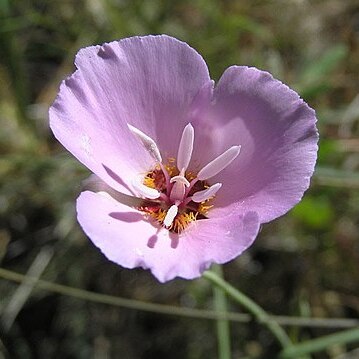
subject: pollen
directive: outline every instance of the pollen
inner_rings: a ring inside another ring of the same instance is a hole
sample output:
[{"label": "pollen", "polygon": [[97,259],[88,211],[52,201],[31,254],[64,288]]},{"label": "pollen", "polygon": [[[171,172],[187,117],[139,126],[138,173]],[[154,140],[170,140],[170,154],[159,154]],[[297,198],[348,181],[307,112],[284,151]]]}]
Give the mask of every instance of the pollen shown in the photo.
[{"label": "pollen", "polygon": [[164,166],[170,177],[172,177],[178,175],[179,172],[174,163],[175,161],[175,159],[171,158],[167,161],[169,162]]},{"label": "pollen", "polygon": [[195,173],[191,171],[187,171],[186,176],[186,178],[190,181],[191,181],[196,178],[196,174]]},{"label": "pollen", "polygon": [[159,190],[161,192],[165,190],[166,188],[166,180],[164,175],[160,167],[161,166],[156,166],[153,170],[148,172],[145,176],[143,180],[143,184],[148,187],[151,188]]},{"label": "pollen", "polygon": [[202,215],[205,216],[208,212],[213,206],[214,205],[209,204],[209,203],[211,199],[206,201],[205,201],[199,204],[198,208],[198,212]]},{"label": "pollen", "polygon": [[[172,224],[168,229],[170,231],[176,233],[180,233],[187,228],[190,223],[196,221],[199,212],[189,211],[187,212],[179,213],[174,220]],[[152,218],[162,226],[166,215],[167,211],[160,208],[152,207],[141,207],[140,210],[144,212],[151,218]]]},{"label": "pollen", "polygon": [[181,233],[189,224],[197,219],[198,213],[197,211],[196,213],[191,211],[187,213],[185,213],[179,214],[175,219],[170,229],[177,233]]},{"label": "pollen", "polygon": [[147,206],[138,208],[138,209],[143,212],[148,216],[154,219],[159,223],[162,224],[164,220],[166,215],[166,211],[162,209],[157,206]]},{"label": "pollen", "polygon": [[143,181],[143,184],[150,188],[151,188],[155,189],[156,187],[155,180],[154,178],[149,176],[150,175],[146,175]]}]

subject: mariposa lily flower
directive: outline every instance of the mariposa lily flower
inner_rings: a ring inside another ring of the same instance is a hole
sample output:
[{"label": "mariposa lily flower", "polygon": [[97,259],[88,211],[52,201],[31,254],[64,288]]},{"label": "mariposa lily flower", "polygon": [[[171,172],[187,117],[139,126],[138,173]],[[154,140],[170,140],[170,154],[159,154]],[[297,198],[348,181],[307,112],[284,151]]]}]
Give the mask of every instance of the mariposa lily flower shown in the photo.
[{"label": "mariposa lily flower", "polygon": [[309,184],[316,160],[318,135],[315,125],[315,113],[295,92],[266,72],[243,66],[231,66],[224,73],[216,86],[210,78],[206,64],[201,56],[186,44],[171,37],[163,35],[130,38],[81,49],[76,57],[76,71],[62,83],[58,96],[50,109],[50,126],[56,138],[93,173],[77,201],[78,221],[91,240],[111,260],[127,268],[141,267],[150,269],[161,283],[177,277],[191,279],[197,277],[213,263],[225,263],[238,256],[252,244],[257,235],[260,225],[281,216],[298,203]]}]

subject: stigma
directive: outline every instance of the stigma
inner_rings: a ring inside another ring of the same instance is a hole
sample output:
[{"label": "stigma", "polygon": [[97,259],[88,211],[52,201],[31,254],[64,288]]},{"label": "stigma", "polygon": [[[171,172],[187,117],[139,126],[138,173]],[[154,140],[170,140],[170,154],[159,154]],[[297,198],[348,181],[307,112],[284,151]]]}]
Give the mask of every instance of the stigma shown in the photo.
[{"label": "stigma", "polygon": [[240,153],[240,146],[232,146],[201,168],[196,174],[188,169],[192,158],[195,134],[193,126],[188,122],[183,131],[180,139],[176,158],[164,162],[159,148],[153,139],[134,126],[128,125],[129,129],[138,139],[156,162],[155,168],[151,170],[142,178],[135,178],[132,182],[133,189],[141,197],[152,201],[150,205],[137,208],[156,220],[161,225],[174,233],[180,233],[193,221],[206,218],[207,212],[212,206],[211,202],[222,187],[222,183],[209,184],[208,180],[217,175],[234,161]]}]

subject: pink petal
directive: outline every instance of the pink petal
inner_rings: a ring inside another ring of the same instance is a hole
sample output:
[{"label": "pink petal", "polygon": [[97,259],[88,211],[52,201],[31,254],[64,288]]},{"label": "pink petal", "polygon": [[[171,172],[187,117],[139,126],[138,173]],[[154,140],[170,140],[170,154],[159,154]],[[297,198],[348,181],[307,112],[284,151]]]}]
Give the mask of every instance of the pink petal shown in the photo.
[{"label": "pink petal", "polygon": [[232,214],[226,217],[206,220],[199,220],[190,225],[182,235],[173,234],[150,221],[145,220],[142,213],[123,205],[105,194],[88,192],[82,192],[77,201],[78,220],[86,233],[107,258],[127,268],[143,267],[149,269],[162,283],[177,277],[192,279],[200,276],[213,262],[224,263],[229,261],[237,256],[250,246],[258,233],[259,225],[257,213],[253,212],[243,214]]},{"label": "pink petal", "polygon": [[188,121],[187,115],[196,96],[206,83],[210,81],[207,67],[201,56],[186,44],[168,36],[157,36],[135,37],[83,49],[77,54],[75,63],[78,70],[61,85],[59,94],[50,110],[50,126],[56,137],[62,144],[93,172],[116,189],[123,191],[125,186],[129,187],[129,179],[139,173],[146,172],[153,164],[153,160],[128,128],[127,123],[133,125],[155,140],[161,150],[164,157],[175,156],[178,148],[179,137]]},{"label": "pink petal", "polygon": [[267,222],[282,215],[299,202],[304,192],[308,187],[317,157],[317,144],[318,138],[315,113],[295,92],[267,73],[254,68],[232,66],[226,70],[215,89],[214,96],[215,104],[211,111],[210,122],[214,139],[202,152],[220,152],[232,145],[241,145],[241,154],[224,170],[210,181],[224,183],[217,195],[214,209],[210,212],[210,216],[220,216],[232,211],[246,212],[257,211],[261,222]]}]

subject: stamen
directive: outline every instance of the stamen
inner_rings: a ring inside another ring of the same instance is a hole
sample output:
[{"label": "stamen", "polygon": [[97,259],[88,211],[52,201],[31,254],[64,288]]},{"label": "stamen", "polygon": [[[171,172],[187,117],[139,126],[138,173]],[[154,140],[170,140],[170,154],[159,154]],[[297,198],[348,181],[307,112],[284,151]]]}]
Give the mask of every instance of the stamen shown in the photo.
[{"label": "stamen", "polygon": [[214,196],[221,187],[222,185],[222,183],[217,183],[204,190],[194,193],[192,197],[192,201],[195,202],[200,203],[205,201],[209,199]]},{"label": "stamen", "polygon": [[159,198],[161,194],[160,192],[153,188],[148,187],[143,184],[138,180],[137,179],[133,181],[132,184],[135,190],[140,193],[143,197],[150,199],[155,199]]},{"label": "stamen", "polygon": [[154,140],[135,127],[129,124],[127,124],[131,132],[139,138],[146,149],[155,160],[160,163],[162,162],[162,158],[159,150],[157,145]]},{"label": "stamen", "polygon": [[132,183],[139,196],[143,198],[139,209],[156,220],[158,224],[165,227],[172,233],[181,233],[189,224],[197,219],[205,219],[208,211],[212,208],[210,201],[216,194],[222,186],[222,183],[216,183],[209,187],[206,180],[216,175],[230,164],[240,153],[240,146],[232,146],[201,169],[197,175],[186,170],[190,164],[193,151],[194,139],[194,128],[189,122],[183,130],[177,154],[177,161],[170,158],[165,166],[162,162],[162,158],[159,150],[154,140],[135,127],[128,124],[130,131],[139,139],[150,154],[157,162],[155,168],[147,173],[143,181],[138,178]]},{"label": "stamen", "polygon": [[189,123],[185,127],[182,134],[181,140],[179,146],[177,157],[177,167],[179,171],[186,170],[188,166],[191,159],[193,149],[194,135],[194,130],[193,126]]},{"label": "stamen", "polygon": [[197,176],[198,179],[202,181],[210,178],[214,176],[220,172],[224,169],[239,155],[241,146],[233,146],[227,150],[219,156],[213,160],[200,170]]},{"label": "stamen", "polygon": [[176,205],[172,205],[167,212],[166,216],[163,222],[164,226],[169,227],[171,226],[178,212],[178,208]]}]

